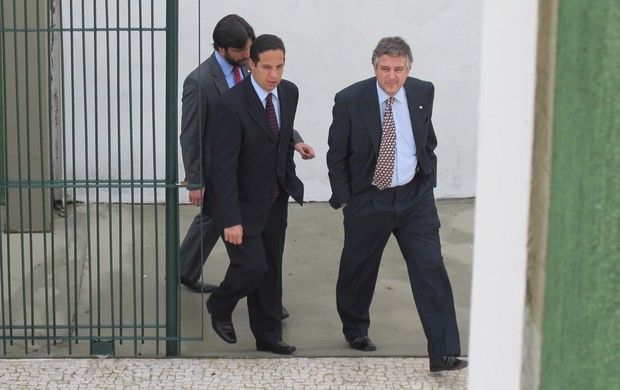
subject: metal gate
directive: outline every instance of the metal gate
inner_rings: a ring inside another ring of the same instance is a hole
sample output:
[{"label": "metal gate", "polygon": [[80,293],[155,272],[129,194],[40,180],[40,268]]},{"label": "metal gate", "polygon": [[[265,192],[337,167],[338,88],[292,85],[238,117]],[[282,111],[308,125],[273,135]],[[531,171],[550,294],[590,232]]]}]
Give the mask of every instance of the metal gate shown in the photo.
[{"label": "metal gate", "polygon": [[179,230],[178,224],[177,149],[177,35],[178,1],[164,0],[121,1],[117,0],[76,1],[70,0],[2,0],[0,7],[0,201],[0,293],[1,353],[5,356],[128,355],[178,355],[180,343],[179,322],[178,264]]}]

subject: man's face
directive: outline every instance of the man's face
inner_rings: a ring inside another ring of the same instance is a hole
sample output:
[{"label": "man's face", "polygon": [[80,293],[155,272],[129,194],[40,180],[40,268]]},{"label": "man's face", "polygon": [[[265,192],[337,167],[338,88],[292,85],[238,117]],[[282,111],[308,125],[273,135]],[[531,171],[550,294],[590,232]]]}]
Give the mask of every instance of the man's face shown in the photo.
[{"label": "man's face", "polygon": [[406,57],[403,56],[399,57],[385,55],[381,55],[378,59],[377,65],[374,70],[380,88],[390,96],[394,96],[400,89],[403,85],[409,73],[411,68],[407,66]]},{"label": "man's face", "polygon": [[285,60],[285,56],[283,50],[270,50],[259,54],[259,59],[258,63],[254,63],[250,58],[250,66],[254,80],[258,83],[261,88],[268,92],[270,92],[278,86],[282,79]]},{"label": "man's face", "polygon": [[241,49],[235,48],[230,47],[225,49],[220,47],[217,52],[229,63],[234,66],[243,66],[247,64],[249,59],[249,53],[252,42],[252,40],[248,39],[245,47]]}]

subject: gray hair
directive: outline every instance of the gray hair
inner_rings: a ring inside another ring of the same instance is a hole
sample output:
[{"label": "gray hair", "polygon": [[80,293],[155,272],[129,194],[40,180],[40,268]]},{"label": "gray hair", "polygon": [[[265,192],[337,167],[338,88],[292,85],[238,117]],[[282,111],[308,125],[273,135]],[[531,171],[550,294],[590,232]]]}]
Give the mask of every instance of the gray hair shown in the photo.
[{"label": "gray hair", "polygon": [[387,55],[393,57],[406,57],[406,64],[407,68],[410,68],[413,61],[412,53],[410,47],[403,38],[396,36],[394,37],[386,37],[381,39],[378,43],[372,54],[372,61],[373,67],[376,67],[378,63],[378,58],[383,55]]}]

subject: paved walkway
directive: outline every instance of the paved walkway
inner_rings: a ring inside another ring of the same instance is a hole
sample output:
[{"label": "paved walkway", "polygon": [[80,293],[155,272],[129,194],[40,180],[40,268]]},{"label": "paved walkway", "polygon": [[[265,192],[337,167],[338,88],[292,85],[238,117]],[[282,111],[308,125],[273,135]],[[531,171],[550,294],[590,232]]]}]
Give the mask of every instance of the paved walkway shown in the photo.
[{"label": "paved walkway", "polygon": [[467,389],[467,369],[453,372],[432,373],[428,372],[428,358],[366,358],[295,358],[231,359],[73,359],[0,360],[0,389],[127,389],[220,389],[224,390],[261,389],[321,389],[325,390],[340,389],[362,390],[367,389],[385,390],[390,389]]},{"label": "paved walkway", "polygon": [[[429,373],[425,337],[414,306],[405,265],[395,240],[391,239],[385,251],[371,311],[373,320],[370,336],[379,348],[376,352],[364,353],[347,348],[335,307],[334,291],[342,242],[342,215],[323,203],[311,203],[300,207],[290,206],[285,256],[284,303],[291,315],[284,323],[284,339],[298,348],[294,357],[283,358],[257,351],[249,328],[245,304],[238,305],[233,317],[239,341],[236,345],[226,344],[212,332],[204,304],[205,296],[182,289],[180,295],[182,305],[181,320],[183,337],[195,339],[181,342],[181,358],[134,358],[130,356],[156,356],[155,344],[116,343],[116,358],[101,359],[89,358],[89,343],[72,344],[72,350],[68,351],[68,343],[62,342],[48,348],[40,339],[26,349],[22,341],[6,344],[8,359],[0,360],[0,389],[184,389],[388,389],[467,389],[468,370],[435,374]],[[474,205],[473,199],[438,201],[441,222],[442,249],[454,291],[463,355],[468,356],[468,344]],[[228,262],[224,248],[220,241],[205,266],[205,280],[216,283],[223,278]],[[73,210],[75,216],[67,217],[67,223],[73,223],[81,229],[60,226],[57,232],[77,232],[68,242],[85,243],[88,231],[87,206],[83,205]],[[133,209],[125,205],[101,211],[100,222],[121,220],[126,224],[131,222]],[[181,235],[196,213],[194,206],[182,206],[180,212]],[[88,251],[83,243],[72,246],[77,264],[88,264]],[[45,308],[45,292],[25,287],[32,294],[35,308]],[[157,283],[163,297],[164,277],[156,281],[153,269],[144,269],[144,282]],[[76,313],[80,324],[88,324],[91,308],[81,305]],[[123,250],[122,259],[132,259],[134,246],[128,241],[116,244]],[[10,297],[23,297],[21,275],[17,275]],[[151,228],[141,233],[146,242],[159,242],[163,254],[163,236],[156,241]],[[153,245],[144,245],[142,257],[156,260]],[[34,268],[34,280],[45,280],[44,268],[37,263]],[[103,241],[99,247],[102,259],[108,259],[105,250],[113,246]],[[132,267],[125,267],[123,277],[125,282],[133,280]],[[82,299],[88,303],[88,285],[81,285]],[[67,318],[63,305],[57,305],[58,318]],[[131,305],[126,302],[125,321],[131,321]],[[21,247],[18,241],[11,246],[14,259],[21,259],[14,251]],[[89,280],[88,268],[84,266],[78,270],[86,275],[80,281]],[[154,309],[148,305],[145,315],[151,319]],[[15,304],[14,319],[23,318]],[[153,221],[153,215],[143,215],[144,221]],[[126,293],[130,292],[133,284],[123,286]],[[131,226],[123,225],[123,232],[131,232]],[[157,209],[163,222],[163,206]],[[8,239],[19,240],[20,235],[11,235]],[[102,274],[101,279],[108,280],[109,274]],[[122,236],[129,240],[135,233]],[[58,247],[57,251],[62,255],[65,249]],[[18,262],[12,269],[21,270]],[[45,256],[36,256],[34,260],[39,261]],[[58,246],[66,241],[58,239]],[[103,291],[101,297],[110,296]]]}]

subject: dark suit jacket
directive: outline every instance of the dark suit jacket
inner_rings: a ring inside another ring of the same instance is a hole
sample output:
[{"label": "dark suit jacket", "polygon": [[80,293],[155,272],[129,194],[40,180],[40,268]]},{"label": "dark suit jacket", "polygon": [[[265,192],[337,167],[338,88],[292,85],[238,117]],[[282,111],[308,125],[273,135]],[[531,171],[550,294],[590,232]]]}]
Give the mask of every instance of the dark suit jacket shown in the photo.
[{"label": "dark suit jacket", "polygon": [[[336,95],[333,110],[333,121],[329,129],[327,162],[332,193],[330,205],[337,209],[343,204],[348,202],[349,198],[371,185],[379,152],[382,130],[382,124],[375,77],[350,85]],[[434,152],[437,142],[431,119],[433,106],[434,88],[432,83],[409,77],[404,84],[417,152],[418,165],[432,185],[436,186],[437,159]]]},{"label": "dark suit jacket", "polygon": [[212,160],[208,208],[219,228],[223,228],[242,224],[245,235],[257,235],[263,230],[272,207],[272,192],[277,180],[281,189],[295,199],[299,204],[303,204],[303,184],[296,175],[293,157],[294,149],[293,126],[298,100],[298,89],[293,83],[283,80],[278,87],[278,94],[280,105],[280,137],[277,143],[272,132],[265,109],[254,89],[249,76],[227,92],[220,100],[215,111],[214,126],[212,137]]},{"label": "dark suit jacket", "polygon": [[[210,162],[210,136],[212,132],[215,107],[223,94],[229,90],[225,76],[214,54],[202,63],[186,77],[183,85],[180,142],[185,172],[185,180],[190,184],[204,187],[209,178]],[[245,79],[249,76],[249,66],[247,65],[241,68]],[[295,142],[303,141],[300,135],[295,131]]]}]

